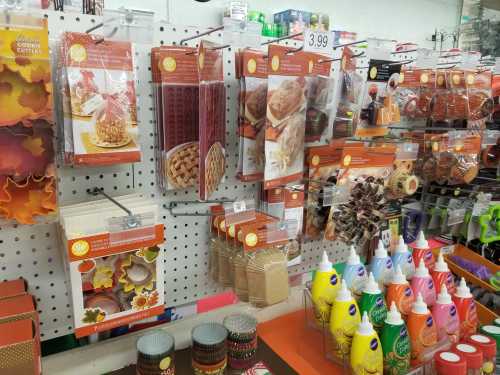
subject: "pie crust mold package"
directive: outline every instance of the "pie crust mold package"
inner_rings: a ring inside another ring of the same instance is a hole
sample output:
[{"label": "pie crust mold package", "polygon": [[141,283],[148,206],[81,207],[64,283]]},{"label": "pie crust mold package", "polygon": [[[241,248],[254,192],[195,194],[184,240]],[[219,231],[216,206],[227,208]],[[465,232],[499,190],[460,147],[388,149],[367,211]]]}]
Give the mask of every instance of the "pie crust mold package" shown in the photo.
[{"label": "pie crust mold package", "polygon": [[43,19],[33,18],[33,28],[24,28],[11,25],[7,28],[0,28],[0,102],[0,150],[2,157],[0,163],[0,218],[20,224],[32,224],[45,221],[44,217],[54,214],[56,209],[56,195],[54,158],[55,156],[54,147],[53,93],[49,55],[47,21]]},{"label": "pie crust mold package", "polygon": [[133,65],[133,50],[130,42],[100,40],[96,37],[88,34],[65,32],[60,43],[60,86],[62,91],[63,125],[65,161],[75,165],[105,165],[140,161],[141,157],[137,119],[137,107],[135,91],[135,79]]},{"label": "pie crust mold package", "polygon": [[153,88],[156,106],[156,120],[158,136],[158,151],[159,169],[162,173],[158,176],[160,185],[165,190],[187,188],[197,186],[199,178],[199,79],[197,58],[194,48],[166,46],[152,49],[152,56]]},{"label": "pie crust mold package", "polygon": [[283,46],[271,45],[268,50],[268,85],[265,140],[265,158],[264,185],[266,189],[280,186],[301,179],[304,166],[305,125],[306,119],[306,85],[305,76],[312,64],[308,64],[308,60],[304,52],[289,53],[289,48]]},{"label": "pie crust mold package", "polygon": [[202,40],[199,47],[196,55],[200,80],[199,97],[199,179],[198,183],[199,189],[199,197],[203,200],[208,199],[214,193],[221,181],[225,173],[226,164],[225,155],[225,114],[226,94],[223,76],[222,49],[214,49],[215,45]]}]

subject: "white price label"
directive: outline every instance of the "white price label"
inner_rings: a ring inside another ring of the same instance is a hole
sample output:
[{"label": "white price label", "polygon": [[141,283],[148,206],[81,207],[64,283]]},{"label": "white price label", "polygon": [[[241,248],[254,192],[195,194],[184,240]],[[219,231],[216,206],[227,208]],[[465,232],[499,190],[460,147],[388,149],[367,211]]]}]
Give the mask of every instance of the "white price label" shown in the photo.
[{"label": "white price label", "polygon": [[329,55],[333,55],[333,33],[331,32],[317,31],[306,29],[304,33],[304,51],[311,52],[316,52]]},{"label": "white price label", "polygon": [[246,205],[245,201],[241,200],[243,201],[236,201],[233,203],[233,207],[234,213],[239,213],[245,211],[246,211]]}]

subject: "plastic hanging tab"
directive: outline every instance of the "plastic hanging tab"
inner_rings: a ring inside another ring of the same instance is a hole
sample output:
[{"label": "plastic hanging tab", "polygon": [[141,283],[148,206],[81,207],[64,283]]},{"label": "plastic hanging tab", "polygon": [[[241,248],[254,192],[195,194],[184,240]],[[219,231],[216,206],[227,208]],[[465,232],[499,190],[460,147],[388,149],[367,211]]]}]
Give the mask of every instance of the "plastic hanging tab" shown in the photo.
[{"label": "plastic hanging tab", "polygon": [[103,17],[103,36],[107,39],[123,41],[129,41],[135,43],[152,43],[153,34],[154,16],[154,12],[122,8],[115,10],[105,10]]},{"label": "plastic hanging tab", "polygon": [[225,213],[225,222],[227,226],[249,221],[255,219],[256,215],[255,205],[255,201],[251,200],[238,200],[240,201],[228,202],[224,203],[223,205]]},{"label": "plastic hanging tab", "polygon": [[223,34],[223,44],[237,47],[256,48],[260,47],[261,42],[262,24],[258,22],[250,21],[245,21],[229,18],[224,18],[223,23],[224,26],[222,36]]}]

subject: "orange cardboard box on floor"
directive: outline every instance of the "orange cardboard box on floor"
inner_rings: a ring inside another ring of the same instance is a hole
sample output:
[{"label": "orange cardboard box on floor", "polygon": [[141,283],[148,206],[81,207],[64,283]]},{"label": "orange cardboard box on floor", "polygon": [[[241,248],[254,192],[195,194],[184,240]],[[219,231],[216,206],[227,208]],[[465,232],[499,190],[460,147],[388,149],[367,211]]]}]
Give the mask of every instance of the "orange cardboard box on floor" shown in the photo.
[{"label": "orange cardboard box on floor", "polygon": [[[0,374],[5,375],[37,375],[41,374],[41,358],[39,324],[39,319],[34,300],[32,296],[26,293],[26,284],[23,279],[2,283],[0,285],[0,305],[0,339]],[[14,295],[10,297],[4,297],[7,295]]]}]

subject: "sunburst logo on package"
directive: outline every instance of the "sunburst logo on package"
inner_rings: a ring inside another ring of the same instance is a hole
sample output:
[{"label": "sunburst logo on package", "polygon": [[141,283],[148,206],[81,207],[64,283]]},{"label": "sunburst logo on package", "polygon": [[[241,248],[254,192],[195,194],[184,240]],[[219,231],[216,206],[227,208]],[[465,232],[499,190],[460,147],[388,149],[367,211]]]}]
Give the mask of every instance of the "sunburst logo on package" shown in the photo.
[{"label": "sunburst logo on package", "polygon": [[51,69],[49,59],[47,20],[33,18],[33,28],[23,28],[10,25],[6,28],[0,28],[0,152],[2,156],[0,163],[0,218],[23,224],[32,224],[43,221],[42,217],[53,214],[56,209],[56,194],[54,170],[54,146],[53,105],[51,75]]},{"label": "sunburst logo on package", "polygon": [[61,58],[60,77],[62,96],[63,121],[64,149],[67,162],[77,165],[96,165],[138,162],[141,158],[138,136],[136,96],[132,46],[130,42],[99,40],[93,35],[67,32],[63,34],[60,49]]}]

